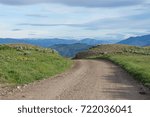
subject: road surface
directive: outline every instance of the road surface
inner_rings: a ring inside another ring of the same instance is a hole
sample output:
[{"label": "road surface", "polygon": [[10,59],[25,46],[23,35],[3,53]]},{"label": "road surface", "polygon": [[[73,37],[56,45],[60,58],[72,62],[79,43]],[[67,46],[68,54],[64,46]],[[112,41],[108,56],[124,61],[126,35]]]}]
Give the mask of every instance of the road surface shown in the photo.
[{"label": "road surface", "polygon": [[141,99],[139,100],[146,99],[150,99],[149,92],[149,90],[148,90],[140,84],[135,81],[131,76],[119,67],[108,61],[102,60],[75,60],[75,65],[69,70],[65,73],[59,75],[48,79],[39,81],[34,83],[32,83],[25,87],[18,87],[19,90],[15,91],[15,92],[5,96],[1,96],[0,99],[24,99],[22,100],[31,99],[35,100],[38,99],[49,99],[54,100],[52,99],[61,100],[93,100],[111,100],[109,99],[116,100],[123,100],[125,99],[130,100]]}]

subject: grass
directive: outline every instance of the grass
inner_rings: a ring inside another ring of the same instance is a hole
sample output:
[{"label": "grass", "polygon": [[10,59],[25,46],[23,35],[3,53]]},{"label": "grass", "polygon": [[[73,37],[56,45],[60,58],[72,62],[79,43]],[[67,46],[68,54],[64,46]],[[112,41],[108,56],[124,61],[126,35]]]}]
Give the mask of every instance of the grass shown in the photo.
[{"label": "grass", "polygon": [[100,56],[94,57],[92,58],[106,59],[111,61],[119,65],[123,68],[128,72],[135,78],[146,86],[150,87],[150,56],[142,55],[109,55],[105,56]]},{"label": "grass", "polygon": [[[150,47],[146,47],[144,48],[132,46],[118,45],[103,45],[102,46],[98,46],[91,48],[88,52],[92,51],[91,52],[93,53],[89,55],[91,56],[85,56],[85,58],[91,58],[102,59],[106,59],[111,61],[117,64],[127,71],[129,73],[136,79],[145,85],[145,86],[150,87]],[[81,55],[83,54],[81,53],[80,53]],[[84,54],[86,53],[85,51]]]},{"label": "grass", "polygon": [[71,60],[63,58],[54,51],[50,49],[46,49],[33,46],[29,45],[18,44],[16,45],[0,45],[0,84],[7,84],[5,83],[17,85],[20,84],[24,84],[28,83],[33,82],[36,80],[40,80],[46,78],[48,78],[57,74],[61,73],[70,68],[71,64],[72,64]]}]

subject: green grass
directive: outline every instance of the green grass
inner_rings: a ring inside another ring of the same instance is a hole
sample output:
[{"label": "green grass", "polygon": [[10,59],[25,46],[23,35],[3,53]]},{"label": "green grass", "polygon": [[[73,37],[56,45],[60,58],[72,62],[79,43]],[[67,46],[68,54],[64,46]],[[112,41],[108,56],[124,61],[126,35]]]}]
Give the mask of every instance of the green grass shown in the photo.
[{"label": "green grass", "polygon": [[111,55],[106,55],[94,56],[88,57],[91,58],[102,59],[106,59],[111,61],[120,66],[124,69],[136,79],[140,82],[142,83],[146,86],[150,87],[150,56],[146,55],[132,54],[118,54],[114,55],[113,53],[113,55],[109,54]]},{"label": "green grass", "polygon": [[40,80],[46,78],[48,78],[57,74],[61,73],[70,68],[72,63],[71,60],[63,58],[54,51],[50,49],[46,49],[33,46],[29,45],[17,44],[19,45],[0,45],[0,84],[6,84],[4,83],[17,85],[20,84],[24,84],[32,82],[36,80]]},{"label": "green grass", "polygon": [[[142,83],[146,86],[150,87],[150,47],[138,47],[134,46],[120,45],[110,44],[112,45],[101,45],[95,46],[90,49],[87,51],[79,53],[78,57],[80,54],[81,56],[81,58],[100,59],[106,59],[111,61],[117,64],[127,71],[129,73],[136,79]],[[81,55],[85,55],[86,56],[83,56]]]},{"label": "green grass", "polygon": [[117,55],[113,56],[110,56],[109,59],[114,62],[120,65],[121,66],[131,74],[137,79],[145,85],[146,85],[150,86],[150,56],[140,55],[127,55],[129,56],[123,55]]}]

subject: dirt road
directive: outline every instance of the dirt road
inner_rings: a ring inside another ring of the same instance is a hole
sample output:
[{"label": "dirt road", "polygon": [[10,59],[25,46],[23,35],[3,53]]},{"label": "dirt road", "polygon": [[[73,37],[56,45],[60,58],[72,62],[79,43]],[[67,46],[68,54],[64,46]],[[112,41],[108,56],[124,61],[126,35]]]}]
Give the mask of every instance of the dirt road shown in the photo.
[{"label": "dirt road", "polygon": [[20,89],[22,91],[18,91],[10,95],[0,97],[2,99],[66,99],[82,99],[91,99],[105,99],[150,99],[148,90],[146,90],[143,86],[138,83],[129,75],[123,70],[119,67],[115,65],[110,62],[102,60],[76,60],[75,63],[74,67],[67,72],[65,73],[52,78],[33,83],[25,87]]}]

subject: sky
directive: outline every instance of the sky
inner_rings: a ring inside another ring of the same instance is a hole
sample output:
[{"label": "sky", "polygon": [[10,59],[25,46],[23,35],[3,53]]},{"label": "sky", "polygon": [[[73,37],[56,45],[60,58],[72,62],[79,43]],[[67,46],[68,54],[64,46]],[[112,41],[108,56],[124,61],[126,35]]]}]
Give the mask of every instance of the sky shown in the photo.
[{"label": "sky", "polygon": [[150,0],[0,0],[0,38],[55,38],[72,39],[76,39],[91,38],[105,40],[109,39],[110,40],[121,40],[133,36],[138,36],[143,35],[150,34]]}]

